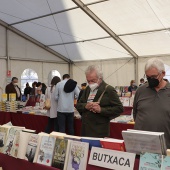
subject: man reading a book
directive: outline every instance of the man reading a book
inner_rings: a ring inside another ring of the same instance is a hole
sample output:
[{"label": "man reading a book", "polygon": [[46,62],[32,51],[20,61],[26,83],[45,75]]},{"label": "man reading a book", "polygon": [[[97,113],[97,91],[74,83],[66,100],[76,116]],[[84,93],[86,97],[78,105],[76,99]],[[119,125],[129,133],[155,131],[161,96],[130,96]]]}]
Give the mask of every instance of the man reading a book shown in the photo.
[{"label": "man reading a book", "polygon": [[164,64],[162,60],[155,58],[153,58],[148,60],[145,66],[145,72],[148,83],[145,84],[139,87],[135,95],[133,107],[133,112],[135,123],[135,128],[136,130],[140,130],[158,132],[164,132],[167,148],[170,148],[170,83],[166,80],[162,78],[165,76],[165,69]]},{"label": "man reading a book", "polygon": [[85,73],[88,84],[81,97],[77,104],[77,110],[82,113],[82,136],[97,137],[105,137],[109,136],[110,123],[110,119],[119,116],[123,111],[123,107],[115,90],[112,86],[106,84],[103,80],[103,75],[99,67],[93,65],[88,67]]}]

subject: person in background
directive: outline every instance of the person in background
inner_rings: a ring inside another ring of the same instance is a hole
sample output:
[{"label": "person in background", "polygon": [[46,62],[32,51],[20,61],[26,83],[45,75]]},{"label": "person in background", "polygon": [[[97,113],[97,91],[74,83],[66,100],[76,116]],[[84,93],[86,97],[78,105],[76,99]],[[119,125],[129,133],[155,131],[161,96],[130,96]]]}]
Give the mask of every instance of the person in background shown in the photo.
[{"label": "person in background", "polygon": [[77,102],[78,101],[79,101],[83,93],[83,92],[85,89],[87,85],[87,83],[82,83],[81,86],[81,90],[79,94]]},{"label": "person in background", "polygon": [[20,88],[18,86],[18,78],[17,77],[13,77],[11,81],[11,83],[6,86],[5,91],[6,92],[8,96],[8,101],[9,99],[9,93],[15,93],[16,95],[16,100],[19,101],[21,100],[21,96],[22,97]]},{"label": "person in background", "polygon": [[26,88],[24,90],[24,94],[27,98],[28,95],[30,95],[32,88],[30,87],[28,81],[26,84]]},{"label": "person in background", "polygon": [[43,83],[39,82],[36,84],[36,88],[35,93],[37,95],[41,95],[42,93],[42,84]]},{"label": "person in background", "polygon": [[76,95],[78,97],[80,91],[78,87],[77,86],[77,82],[71,79],[70,78],[69,74],[64,74],[63,76],[63,80],[57,84],[55,91],[55,98],[58,102],[57,113],[59,129],[59,132],[61,132],[65,133],[65,123],[67,120],[68,134],[73,135],[74,135],[74,99]]},{"label": "person in background", "polygon": [[143,85],[145,82],[143,77],[142,79],[141,77],[139,86]]},{"label": "person in background", "polygon": [[148,83],[145,84],[138,88],[135,95],[133,107],[133,114],[135,122],[135,124],[134,129],[139,130],[158,132],[164,132],[167,148],[170,148],[170,106],[169,108],[170,100],[170,84],[169,82],[164,80],[165,73],[165,69],[163,61],[159,59],[155,58],[150,58],[147,62],[145,66],[145,72]]},{"label": "person in background", "polygon": [[[96,66],[92,65],[87,68],[86,73],[85,71],[87,81],[89,85],[87,86],[82,95],[82,96],[78,102],[76,107],[79,112],[82,113],[82,136],[97,137],[101,137],[101,138],[110,136],[109,135],[110,129],[110,119],[113,118],[118,117],[123,111],[123,107],[115,90],[112,86],[106,84],[103,80],[103,76],[102,72],[98,66]],[[101,99],[99,103],[99,98],[101,98]]]},{"label": "person in background", "polygon": [[48,111],[47,109],[47,116],[49,117],[48,119],[48,123],[45,129],[46,134],[47,133],[50,133],[52,128],[53,127],[54,127],[54,131],[59,131],[57,116],[57,103],[55,99],[55,90],[57,83],[61,81],[59,77],[58,76],[54,76],[52,80],[51,81],[51,85],[48,87],[47,87],[45,95],[46,100],[48,98],[50,98],[51,103],[51,107]]},{"label": "person in background", "polygon": [[42,87],[41,91],[42,89],[42,94],[46,94],[45,93],[47,87],[44,82],[43,84],[42,82]]},{"label": "person in background", "polygon": [[130,85],[128,88],[128,92],[136,91],[137,90],[137,86],[135,82],[135,80],[131,80]]},{"label": "person in background", "polygon": [[35,96],[36,90],[36,86],[37,82],[35,80],[32,84],[32,87],[30,95]]}]

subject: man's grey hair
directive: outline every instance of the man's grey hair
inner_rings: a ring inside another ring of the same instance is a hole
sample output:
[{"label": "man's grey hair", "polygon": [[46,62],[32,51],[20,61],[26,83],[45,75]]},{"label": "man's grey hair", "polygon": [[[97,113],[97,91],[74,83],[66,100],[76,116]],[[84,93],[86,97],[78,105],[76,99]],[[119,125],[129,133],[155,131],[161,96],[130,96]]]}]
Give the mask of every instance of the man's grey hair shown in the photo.
[{"label": "man's grey hair", "polygon": [[86,75],[90,73],[95,71],[98,77],[99,78],[103,79],[103,75],[102,71],[100,67],[96,65],[92,65],[88,66],[88,67],[85,72]]},{"label": "man's grey hair", "polygon": [[148,60],[145,66],[145,71],[146,71],[152,68],[156,68],[158,71],[158,72],[162,73],[160,72],[165,71],[165,67],[163,61],[160,59],[156,58],[152,58]]}]

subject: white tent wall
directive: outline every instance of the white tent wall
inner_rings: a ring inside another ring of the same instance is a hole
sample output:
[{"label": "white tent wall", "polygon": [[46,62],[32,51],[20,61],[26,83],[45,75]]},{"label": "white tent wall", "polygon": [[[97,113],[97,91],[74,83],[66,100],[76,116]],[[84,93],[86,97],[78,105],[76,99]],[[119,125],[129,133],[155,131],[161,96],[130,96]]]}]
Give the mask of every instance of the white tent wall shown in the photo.
[{"label": "white tent wall", "polygon": [[59,58],[45,50],[36,45],[22,37],[10,31],[9,32],[9,48],[8,46],[9,51],[9,55],[12,59],[13,57],[15,58],[26,59],[31,59],[36,60],[34,59],[41,60],[50,61],[63,62],[63,60]]},{"label": "white tent wall", "polygon": [[122,86],[127,85],[127,87],[130,83],[130,80],[134,79],[134,60],[132,59],[119,59],[115,60],[116,59],[112,60],[87,62],[76,62],[74,66],[73,67],[73,78],[77,81],[79,85],[84,82],[86,82],[85,73],[86,68],[90,65],[99,65],[101,68],[103,72],[103,77],[106,83],[107,83],[113,86],[122,85]]},{"label": "white tent wall", "polygon": [[[6,60],[4,59],[0,59],[0,86],[3,90],[3,93],[5,91],[6,81],[6,74],[7,70],[6,69]],[[0,88],[0,95],[2,92],[2,91]],[[1,96],[0,97],[1,99]]]},{"label": "white tent wall", "polygon": [[0,57],[5,57],[6,55],[6,35],[5,37],[6,33],[6,29],[4,27],[0,26]]},{"label": "white tent wall", "polygon": [[21,78],[21,74],[22,74],[24,70],[29,68],[34,70],[38,75],[38,81],[43,82],[46,84],[48,84],[48,76],[51,70],[57,70],[61,75],[61,76],[66,73],[68,73],[69,69],[68,68],[68,64],[62,64],[48,63],[38,62],[24,61],[20,61],[12,60],[11,63],[11,69],[12,77],[14,76],[18,77],[20,83]]}]

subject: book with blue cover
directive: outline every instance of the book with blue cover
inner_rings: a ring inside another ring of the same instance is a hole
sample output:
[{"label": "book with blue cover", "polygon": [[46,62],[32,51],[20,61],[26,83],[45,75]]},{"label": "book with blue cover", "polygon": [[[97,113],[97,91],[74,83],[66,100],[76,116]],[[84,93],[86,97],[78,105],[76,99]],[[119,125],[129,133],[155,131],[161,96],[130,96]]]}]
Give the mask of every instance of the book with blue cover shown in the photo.
[{"label": "book with blue cover", "polygon": [[145,153],[144,154],[140,154],[140,159],[139,170],[161,170],[162,159],[162,155],[161,154]]},{"label": "book with blue cover", "polygon": [[91,150],[92,147],[100,147],[101,148],[102,147],[100,141],[101,140],[104,138],[100,138],[88,137],[82,137],[81,140],[83,142],[89,143],[89,149]]},{"label": "book with blue cover", "polygon": [[170,170],[170,156],[165,156],[165,157],[162,162],[162,169],[160,170]]}]

